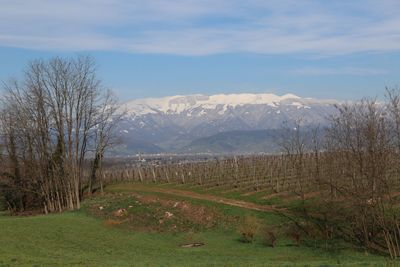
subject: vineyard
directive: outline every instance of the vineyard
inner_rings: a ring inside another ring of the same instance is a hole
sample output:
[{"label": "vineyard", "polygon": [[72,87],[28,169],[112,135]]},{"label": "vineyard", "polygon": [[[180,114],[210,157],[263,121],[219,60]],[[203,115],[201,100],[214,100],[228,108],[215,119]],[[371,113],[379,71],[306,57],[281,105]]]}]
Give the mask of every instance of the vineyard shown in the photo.
[{"label": "vineyard", "polygon": [[271,189],[275,191],[284,191],[296,185],[297,178],[295,165],[285,156],[258,156],[246,157],[233,157],[228,159],[183,163],[165,164],[161,165],[155,164],[144,164],[132,167],[111,167],[104,170],[103,175],[106,182],[117,181],[133,181],[163,183],[171,183],[186,184],[196,186],[202,186],[208,188],[216,187],[229,189],[254,190],[258,190]]},{"label": "vineyard", "polygon": [[[298,193],[324,190],[336,195],[337,191],[363,184],[368,183],[365,173],[367,170],[360,169],[357,164],[344,153],[307,153],[300,155],[282,155],[244,156],[225,159],[183,163],[165,164],[143,164],[132,167],[111,166],[103,170],[103,178],[105,183],[134,181],[139,182],[186,184],[190,186],[197,186],[207,188],[218,188],[222,190],[236,190],[244,192],[256,191],[285,192],[289,191]],[[399,186],[400,169],[396,163],[394,157],[388,159],[385,165],[391,169],[384,176],[380,177],[388,186]],[[365,169],[371,168],[365,165]]]}]

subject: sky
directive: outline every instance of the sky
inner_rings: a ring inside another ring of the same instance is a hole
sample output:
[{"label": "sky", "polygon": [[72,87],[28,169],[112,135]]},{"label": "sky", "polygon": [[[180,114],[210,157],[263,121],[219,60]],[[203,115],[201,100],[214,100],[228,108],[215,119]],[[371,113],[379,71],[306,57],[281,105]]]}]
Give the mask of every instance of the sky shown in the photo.
[{"label": "sky", "polygon": [[26,65],[30,60],[57,56],[68,57],[82,54],[94,56],[98,66],[98,74],[105,86],[113,89],[122,101],[139,98],[194,94],[241,93],[274,93],[279,95],[290,93],[305,97],[345,99],[358,99],[364,96],[374,97],[384,94],[384,88],[400,86],[400,0],[338,0],[334,1],[318,0],[129,0],[0,0],[0,80],[4,81],[11,77],[21,78]]}]

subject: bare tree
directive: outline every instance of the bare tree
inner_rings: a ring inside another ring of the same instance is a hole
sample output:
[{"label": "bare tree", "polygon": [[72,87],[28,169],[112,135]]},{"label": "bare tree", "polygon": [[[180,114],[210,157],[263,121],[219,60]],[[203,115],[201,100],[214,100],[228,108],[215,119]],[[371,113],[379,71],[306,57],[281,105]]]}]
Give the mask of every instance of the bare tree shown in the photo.
[{"label": "bare tree", "polygon": [[[400,236],[399,219],[394,194],[399,188],[399,134],[400,111],[399,106],[399,91],[391,90],[386,104],[379,103],[374,99],[364,99],[355,103],[337,106],[337,113],[332,116],[324,138],[317,146],[314,140],[314,157],[309,157],[305,165],[316,164],[318,179],[311,179],[315,182],[311,188],[319,191],[319,197],[313,201],[303,202],[302,210],[294,210],[296,222],[305,222],[313,229],[307,233],[318,232],[325,238],[340,237],[371,250],[389,254],[393,259],[400,256],[399,240]],[[299,136],[293,135],[287,143],[291,149],[285,148],[285,151],[291,151],[297,158],[302,154],[302,150],[294,149],[304,142],[297,141]],[[305,168],[302,177],[312,177],[311,168]]]},{"label": "bare tree", "polygon": [[[113,117],[117,113],[116,101],[112,94],[104,90],[96,74],[96,67],[93,59],[86,56],[80,56],[72,59],[53,58],[47,61],[37,60],[30,63],[26,71],[24,80],[19,83],[15,81],[4,84],[4,90],[3,107],[1,111],[1,129],[9,163],[7,174],[11,179],[18,192],[30,192],[30,197],[36,199],[42,206],[45,212],[51,212],[79,208],[84,190],[92,180],[85,176],[85,168],[88,159],[93,158],[96,162],[95,166],[99,166],[104,154],[105,149],[110,145],[113,133],[112,129],[117,119]],[[21,206],[12,209],[21,210]]]},{"label": "bare tree", "polygon": [[102,175],[102,165],[101,165],[106,149],[111,146],[117,141],[115,138],[115,130],[117,129],[117,125],[121,118],[124,114],[124,112],[117,112],[117,101],[115,97],[111,91],[107,91],[103,98],[104,103],[97,111],[96,122],[97,126],[94,132],[94,152],[93,150],[94,157],[92,162],[89,180],[89,184],[88,193],[91,194],[95,189],[96,184],[97,182],[101,189],[103,188],[101,179]]},{"label": "bare tree", "polygon": [[302,121],[303,120],[299,119],[291,123],[285,122],[283,126],[283,133],[281,137],[280,144],[281,147],[291,163],[294,166],[297,186],[294,191],[299,195],[304,202],[304,185],[303,180],[304,170],[304,156],[307,151],[307,136],[306,132],[302,130]]}]

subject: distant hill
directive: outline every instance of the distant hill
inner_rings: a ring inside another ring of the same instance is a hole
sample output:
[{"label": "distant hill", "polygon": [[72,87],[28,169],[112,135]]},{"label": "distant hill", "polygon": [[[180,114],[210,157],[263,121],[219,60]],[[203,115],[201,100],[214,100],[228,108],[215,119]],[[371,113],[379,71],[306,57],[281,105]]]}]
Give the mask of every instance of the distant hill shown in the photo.
[{"label": "distant hill", "polygon": [[156,154],[165,152],[165,151],[156,145],[152,143],[142,140],[132,138],[130,139],[124,139],[120,140],[120,144],[116,146],[109,151],[110,155],[126,156],[129,156],[137,154]]},{"label": "distant hill", "polygon": [[262,152],[269,153],[274,153],[279,151],[279,134],[283,132],[279,130],[252,130],[248,131],[231,131],[220,133],[207,137],[197,139],[193,141],[181,151],[195,153],[240,153],[240,154],[248,152],[258,153]]}]

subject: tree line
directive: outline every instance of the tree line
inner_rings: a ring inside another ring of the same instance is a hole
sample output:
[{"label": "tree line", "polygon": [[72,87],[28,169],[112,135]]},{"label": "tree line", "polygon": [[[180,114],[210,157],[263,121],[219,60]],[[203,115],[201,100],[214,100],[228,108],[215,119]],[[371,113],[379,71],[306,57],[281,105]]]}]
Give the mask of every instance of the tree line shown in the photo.
[{"label": "tree line", "polygon": [[113,143],[115,126],[119,118],[117,114],[117,100],[111,91],[105,89],[97,76],[95,60],[88,56],[78,56],[73,58],[54,58],[47,60],[36,60],[29,63],[21,80],[11,79],[3,84],[3,91],[1,95],[0,124],[1,139],[0,146],[1,163],[0,168],[0,193],[5,200],[7,208],[11,211],[18,212],[30,209],[42,209],[45,213],[79,208],[84,194],[93,192],[98,184],[98,174],[105,151]]}]

